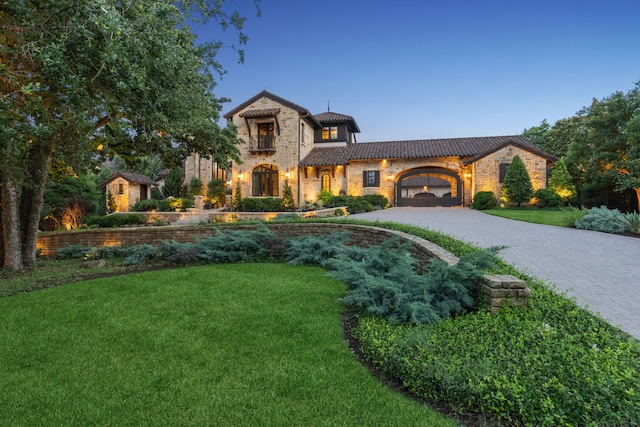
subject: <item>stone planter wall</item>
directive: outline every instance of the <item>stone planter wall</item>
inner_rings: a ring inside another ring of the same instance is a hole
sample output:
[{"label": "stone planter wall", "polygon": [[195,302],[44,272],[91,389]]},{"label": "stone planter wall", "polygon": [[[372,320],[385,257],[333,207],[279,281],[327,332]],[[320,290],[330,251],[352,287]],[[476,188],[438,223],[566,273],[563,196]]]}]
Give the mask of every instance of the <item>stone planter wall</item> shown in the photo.
[{"label": "stone planter wall", "polygon": [[348,214],[346,207],[337,207],[312,211],[298,212],[241,212],[214,210],[205,210],[194,208],[189,208],[182,212],[165,212],[161,211],[149,212],[137,212],[113,213],[112,215],[130,214],[132,213],[140,215],[146,218],[146,223],[153,223],[157,221],[164,223],[173,223],[182,220],[187,220],[192,217],[202,218],[203,222],[221,223],[222,222],[233,222],[245,220],[255,220],[266,221],[275,218],[279,215],[295,215],[306,218],[311,217],[334,217],[337,210],[341,211],[343,217]]},{"label": "stone planter wall", "polygon": [[[220,230],[241,229],[255,229],[257,225],[228,224],[221,226],[196,226],[174,227],[174,226],[84,230],[71,232],[46,232],[39,235],[37,247],[42,256],[55,256],[59,248],[77,244],[94,247],[107,246],[133,246],[146,243],[155,244],[162,240],[188,242],[204,237],[214,235]],[[397,231],[374,227],[349,224],[313,223],[299,223],[273,224],[265,223],[267,227],[282,238],[327,234],[333,232],[349,232],[352,243],[364,247],[381,244],[393,238],[399,239],[399,243],[409,242],[409,252],[418,261],[416,266],[421,272],[426,269],[431,258],[436,257],[451,265],[458,263],[458,258],[440,247],[422,238]],[[516,305],[526,305],[526,300],[532,295],[525,282],[513,276],[503,275],[485,275],[484,279],[477,286],[494,313],[506,298]]]}]

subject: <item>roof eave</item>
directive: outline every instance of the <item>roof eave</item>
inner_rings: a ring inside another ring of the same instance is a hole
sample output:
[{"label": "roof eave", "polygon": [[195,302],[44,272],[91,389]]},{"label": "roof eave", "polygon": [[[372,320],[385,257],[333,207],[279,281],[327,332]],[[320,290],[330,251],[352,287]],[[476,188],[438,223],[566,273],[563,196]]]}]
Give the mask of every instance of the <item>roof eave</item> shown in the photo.
[{"label": "roof eave", "polygon": [[513,138],[511,138],[502,143],[488,149],[469,158],[462,163],[468,165],[477,161],[506,147],[511,145],[522,149],[529,152],[536,154],[546,159],[547,161],[554,162],[559,159],[555,156],[547,153],[542,150],[532,146],[527,145]]}]

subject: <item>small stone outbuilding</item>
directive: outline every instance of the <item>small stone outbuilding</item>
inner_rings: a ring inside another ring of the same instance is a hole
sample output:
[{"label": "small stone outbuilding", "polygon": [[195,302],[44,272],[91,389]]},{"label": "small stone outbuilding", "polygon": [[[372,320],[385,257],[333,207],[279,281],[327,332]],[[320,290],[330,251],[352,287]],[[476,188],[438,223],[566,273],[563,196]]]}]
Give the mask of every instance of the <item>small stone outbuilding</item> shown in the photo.
[{"label": "small stone outbuilding", "polygon": [[105,181],[98,186],[105,189],[105,194],[107,206],[109,202],[109,194],[115,202],[115,212],[129,212],[132,206],[139,201],[151,198],[151,189],[157,185],[156,181],[144,175],[125,172],[118,172]]}]

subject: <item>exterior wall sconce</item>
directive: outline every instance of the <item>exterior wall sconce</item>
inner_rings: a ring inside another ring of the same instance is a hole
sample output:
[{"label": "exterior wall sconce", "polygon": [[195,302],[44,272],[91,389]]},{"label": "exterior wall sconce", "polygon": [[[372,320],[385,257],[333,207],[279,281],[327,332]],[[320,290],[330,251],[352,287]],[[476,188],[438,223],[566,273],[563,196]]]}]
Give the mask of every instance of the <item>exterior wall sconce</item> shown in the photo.
[{"label": "exterior wall sconce", "polygon": [[392,182],[394,181],[394,179],[393,175],[387,175],[387,181]]},{"label": "exterior wall sconce", "polygon": [[243,180],[243,174],[241,173],[239,174],[238,175],[238,180]]},{"label": "exterior wall sconce", "polygon": [[288,172],[285,173],[285,178],[288,179],[290,178],[290,173]]}]

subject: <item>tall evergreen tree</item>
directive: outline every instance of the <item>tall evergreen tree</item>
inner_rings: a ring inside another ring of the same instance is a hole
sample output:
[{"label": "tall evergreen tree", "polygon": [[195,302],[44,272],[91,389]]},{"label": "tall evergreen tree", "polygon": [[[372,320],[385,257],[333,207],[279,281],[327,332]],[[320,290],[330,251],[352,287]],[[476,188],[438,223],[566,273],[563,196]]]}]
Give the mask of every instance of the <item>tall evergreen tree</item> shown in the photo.
[{"label": "tall evergreen tree", "polygon": [[565,163],[563,159],[561,159],[556,162],[549,179],[549,188],[558,194],[563,200],[566,203],[575,197],[576,193],[576,188],[572,181],[572,178],[568,171]]},{"label": "tall evergreen tree", "polygon": [[162,188],[162,193],[164,197],[168,197],[172,196],[177,198],[182,196],[185,192],[185,187],[183,183],[183,174],[181,169],[172,169],[169,173],[165,178],[164,184]]},{"label": "tall evergreen tree", "polygon": [[287,178],[285,178],[283,189],[283,207],[286,211],[290,211],[293,210],[295,204],[293,194],[292,187],[291,187]]},{"label": "tall evergreen tree", "polygon": [[501,190],[501,198],[508,202],[515,203],[519,206],[524,202],[528,202],[531,198],[533,193],[533,189],[529,175],[525,165],[521,158],[516,155],[513,159],[505,175]]}]

